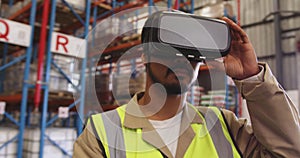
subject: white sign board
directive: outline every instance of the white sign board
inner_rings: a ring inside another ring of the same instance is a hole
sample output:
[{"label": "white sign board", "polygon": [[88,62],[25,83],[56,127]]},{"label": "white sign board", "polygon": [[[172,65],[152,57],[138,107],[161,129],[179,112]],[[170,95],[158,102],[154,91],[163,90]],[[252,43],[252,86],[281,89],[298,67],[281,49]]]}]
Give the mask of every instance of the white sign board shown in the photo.
[{"label": "white sign board", "polygon": [[84,58],[86,53],[86,40],[84,39],[78,38],[68,35],[60,33],[54,32],[52,33],[51,48],[51,52],[67,55],[76,57],[80,58]]},{"label": "white sign board", "polygon": [[0,115],[4,114],[5,112],[6,102],[1,102],[0,100]]},{"label": "white sign board", "polygon": [[58,117],[61,118],[68,118],[69,116],[69,108],[67,107],[59,107],[58,112]]},{"label": "white sign board", "polygon": [[18,45],[28,47],[30,44],[30,40],[31,30],[32,30],[30,25],[28,25],[20,23],[5,19],[0,18],[0,41]]}]

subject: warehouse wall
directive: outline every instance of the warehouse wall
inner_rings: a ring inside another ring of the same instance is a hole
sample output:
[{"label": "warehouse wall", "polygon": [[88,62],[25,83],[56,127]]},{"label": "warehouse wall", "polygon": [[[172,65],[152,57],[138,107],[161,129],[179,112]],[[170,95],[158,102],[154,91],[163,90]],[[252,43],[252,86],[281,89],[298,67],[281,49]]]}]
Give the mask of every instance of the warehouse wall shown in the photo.
[{"label": "warehouse wall", "polygon": [[[251,24],[260,22],[270,13],[274,11],[274,0],[249,0],[245,1],[241,0],[241,25],[246,26],[245,30],[248,34],[256,50],[257,55],[260,61],[267,62],[270,66],[274,74],[276,75],[275,46],[275,37],[274,22],[267,23],[253,26],[248,26]],[[295,53],[295,31],[285,31],[292,29],[300,27],[300,16],[297,17],[289,18],[281,21],[282,35],[282,51],[284,52],[283,61],[283,83],[281,83],[285,88],[289,90],[293,89],[297,89],[297,75]],[[285,11],[300,11],[300,0],[280,0],[280,10]],[[282,13],[281,16],[288,16],[292,15],[292,13]],[[272,15],[265,20],[270,20],[275,17]]]},{"label": "warehouse wall", "polygon": [[[274,75],[277,76],[276,65],[276,60],[275,58],[276,50],[275,43],[276,45],[275,34],[275,25],[273,21],[275,15],[270,13],[274,12],[274,4],[275,0],[240,0],[240,23],[249,36],[256,51],[259,61],[266,62],[268,63],[272,70]],[[290,90],[297,89],[297,75],[295,53],[295,30],[300,27],[300,15],[281,20],[282,37],[281,40],[283,54],[283,83],[281,83],[285,89]],[[203,0],[199,1],[195,1],[195,8],[200,8],[204,6],[210,6],[204,9],[195,10],[195,14],[206,16],[219,16],[223,13],[218,11],[224,10],[223,4],[229,3],[232,7],[234,13],[237,17],[237,0],[233,0],[224,2],[223,0]],[[300,0],[280,0],[280,10],[285,11],[300,11]],[[284,17],[293,15],[291,12],[284,12],[280,14]]]}]

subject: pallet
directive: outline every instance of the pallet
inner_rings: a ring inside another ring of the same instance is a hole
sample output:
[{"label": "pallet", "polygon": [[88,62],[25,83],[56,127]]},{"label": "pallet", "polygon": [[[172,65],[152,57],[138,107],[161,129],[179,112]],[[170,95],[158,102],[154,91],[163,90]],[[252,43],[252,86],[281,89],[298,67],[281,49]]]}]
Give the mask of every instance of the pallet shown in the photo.
[{"label": "pallet", "polygon": [[141,35],[139,34],[131,34],[133,35],[123,37],[121,41],[121,43],[126,43],[132,41],[140,40],[141,39]]},{"label": "pallet", "polygon": [[[72,92],[64,91],[51,91],[50,89],[49,94],[49,99],[71,99],[73,98],[73,94]],[[0,95],[2,97],[6,97],[22,95],[22,90],[17,90],[13,91],[2,93]],[[28,96],[31,96],[31,98],[33,97],[35,93],[34,94],[35,90],[33,89],[29,89],[28,92]],[[43,94],[42,92],[41,97]]]},{"label": "pallet", "polygon": [[73,98],[73,93],[72,92],[62,91],[49,91],[49,98]]}]

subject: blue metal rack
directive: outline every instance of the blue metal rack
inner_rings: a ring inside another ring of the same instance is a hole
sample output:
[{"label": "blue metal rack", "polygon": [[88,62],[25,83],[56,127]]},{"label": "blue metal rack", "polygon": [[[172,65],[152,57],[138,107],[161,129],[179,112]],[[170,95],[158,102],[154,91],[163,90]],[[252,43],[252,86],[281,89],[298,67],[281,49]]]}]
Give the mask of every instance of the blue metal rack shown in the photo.
[{"label": "blue metal rack", "polygon": [[[29,88],[33,88],[34,86],[28,83],[29,76],[30,72],[30,62],[32,58],[32,50],[33,44],[34,30],[35,16],[37,8],[37,0],[32,0],[31,4],[30,23],[32,27],[32,31],[30,45],[27,49],[26,55],[16,58],[12,61],[4,64],[7,52],[8,44],[4,44],[3,60],[0,70],[3,73],[4,70],[14,64],[25,59],[26,59],[26,62],[24,74],[24,79],[22,91],[22,96],[20,114],[20,121],[15,120],[10,114],[6,112],[4,116],[17,126],[19,126],[19,131],[18,135],[8,141],[0,146],[0,150],[2,149],[12,142],[18,140],[17,158],[22,158],[23,143],[24,139],[23,138],[24,133],[26,116],[26,112],[28,100],[28,92]],[[44,139],[45,138],[54,145],[58,147],[63,153],[67,155],[67,152],[60,147],[49,137],[45,133],[46,127],[50,126],[58,117],[56,116],[52,118],[47,122],[48,95],[49,91],[49,86],[50,85],[46,84],[41,87],[44,91],[44,96],[41,120],[41,127],[40,152],[39,156],[42,157],[43,155]],[[61,74],[66,78],[69,83],[72,83],[68,77],[57,65],[51,58],[52,54],[50,51],[50,46],[51,36],[48,37],[47,54],[46,72],[45,83],[49,83],[50,74],[50,70],[51,64],[58,69]],[[51,11],[50,27],[49,32],[49,36],[53,32],[55,22],[56,0],[52,0]],[[89,18],[91,1],[87,0],[86,3],[86,19],[84,24],[85,30],[84,36],[87,35],[90,17]],[[73,86],[77,89],[84,89],[85,77],[85,72],[86,58],[84,58],[81,76],[81,81],[80,86]],[[79,115],[83,115],[84,96],[70,105],[69,108],[70,109],[80,103]],[[83,21],[75,12],[71,6],[65,1],[62,2],[69,7],[72,13],[75,13],[75,16],[80,19],[78,21]],[[77,125],[78,134],[82,131],[82,123],[79,118]],[[29,119],[29,113],[27,116],[27,124],[30,124]],[[13,3],[13,0],[10,0],[10,7]],[[1,75],[0,81],[3,81],[3,75]],[[85,94],[81,92],[81,97]],[[2,83],[1,88],[2,90]]]},{"label": "blue metal rack", "polygon": [[[3,51],[2,64],[1,62],[2,67],[6,65],[5,63],[8,49],[8,45],[6,42],[4,45]],[[0,69],[1,73],[0,78],[0,92],[3,92],[3,82],[5,78],[5,68],[2,72]]]},{"label": "blue metal rack", "polygon": [[[49,93],[49,86],[50,74],[51,66],[54,66],[67,81],[73,85],[80,93],[80,98],[76,100],[70,105],[67,107],[70,109],[79,104],[77,121],[76,126],[78,136],[82,130],[83,124],[81,119],[84,118],[83,113],[84,108],[85,92],[85,76],[88,60],[87,58],[83,58],[82,63],[81,77],[79,85],[75,85],[67,75],[63,71],[52,59],[52,52],[50,51],[51,39],[51,35],[54,29],[55,20],[57,3],[56,0],[51,0],[51,12],[50,16],[49,27],[47,43],[47,53],[44,83],[46,83],[41,87],[44,91],[43,95],[43,99],[41,115],[41,123],[40,127],[41,131],[40,142],[40,150],[39,157],[42,158],[44,149],[45,139],[46,139],[54,145],[58,147],[65,155],[70,156],[67,152],[56,143],[50,137],[45,134],[46,128],[50,126],[58,119],[57,115],[47,120],[48,103]],[[19,134],[1,146],[0,145],[0,150],[6,146],[13,141],[18,140],[18,158],[22,158],[23,142],[23,138],[26,120],[26,115],[28,99],[28,90],[34,86],[30,84],[29,85],[28,81],[30,73],[30,62],[32,58],[36,58],[35,52],[32,56],[34,44],[33,45],[34,29],[34,24],[36,21],[37,0],[32,0],[31,3],[30,20],[30,24],[32,27],[32,31],[30,40],[30,46],[27,48],[26,55],[19,57],[9,63],[4,64],[4,60],[0,69],[2,72],[8,67],[22,60],[26,59],[22,92],[21,108],[20,113],[21,114],[19,122],[13,119],[13,118],[10,114],[6,113],[5,114],[6,117],[19,127]],[[68,7],[77,19],[79,23],[83,25],[84,29],[83,38],[87,35],[89,30],[91,9],[93,8],[93,21],[92,26],[95,27],[96,25],[97,19],[100,19],[114,13],[115,9],[127,5],[123,2],[119,2],[116,0],[112,0],[112,10],[107,11],[98,15],[98,5],[91,6],[92,3],[91,0],[86,0],[85,19],[81,18],[70,4],[64,0],[62,0],[63,4]],[[192,14],[194,11],[194,0],[191,0],[189,10]],[[7,48],[8,44],[5,44],[4,50],[3,59],[7,58],[6,57]],[[155,6],[155,0],[148,0],[148,4],[151,6]],[[172,8],[172,0],[167,1],[168,8]],[[132,70],[135,69],[135,61],[132,60]],[[14,0],[9,1],[10,7],[14,2]],[[3,81],[3,75],[1,75],[0,82]],[[186,1],[182,0],[177,3],[183,3]],[[2,84],[0,84],[0,93],[2,88]],[[88,63],[94,63],[93,59]],[[149,10],[149,14],[153,11]],[[28,118],[31,115],[27,115]],[[187,4],[184,5],[187,7]]]},{"label": "blue metal rack", "polygon": [[[12,139],[0,146],[0,150],[9,144],[15,141],[16,140],[18,140],[17,157],[20,158],[22,157],[23,144],[23,140],[25,125],[26,110],[27,108],[28,90],[31,86],[28,82],[30,70],[30,65],[32,50],[33,45],[34,29],[35,18],[36,12],[36,8],[37,4],[36,0],[32,0],[31,4],[31,8],[30,15],[29,23],[32,28],[32,31],[30,37],[30,45],[27,47],[26,54],[20,57],[16,58],[12,61],[8,63],[4,64],[7,52],[7,50],[8,44],[4,44],[3,65],[0,67],[0,71],[3,71],[10,66],[25,59],[26,59],[26,61],[24,75],[23,81],[22,96],[20,111],[20,121],[15,120],[9,113],[5,112],[5,116],[15,124],[19,127],[19,131],[18,135],[12,138]],[[13,0],[9,0],[9,6],[11,7],[13,3]]]},{"label": "blue metal rack", "polygon": [[[50,70],[52,65],[62,74],[67,81],[73,85],[76,89],[80,91],[80,98],[67,107],[70,109],[77,105],[75,104],[80,104],[78,110],[77,124],[76,126],[78,135],[80,134],[83,126],[81,119],[83,117],[85,90],[85,71],[87,62],[87,58],[82,58],[82,66],[80,83],[77,87],[66,74],[52,59],[52,53],[50,50],[51,40],[51,36],[49,36],[47,46],[47,55],[46,68],[45,75],[46,73],[45,81],[46,85],[44,88],[43,104],[41,116],[41,121],[40,150],[39,157],[41,158],[43,157],[44,145],[45,137],[49,141],[55,146],[59,148],[64,154],[71,157],[67,152],[56,143],[50,137],[45,134],[46,128],[52,124],[52,123],[58,119],[58,115],[56,115],[48,121],[47,120],[49,90]],[[61,0],[71,11],[84,27],[84,32],[83,37],[85,37],[88,33],[89,24],[90,16],[91,1],[87,0],[86,3],[85,22],[65,0]],[[55,20],[56,12],[56,0],[51,0],[51,7],[49,35],[51,35],[54,29]]]}]

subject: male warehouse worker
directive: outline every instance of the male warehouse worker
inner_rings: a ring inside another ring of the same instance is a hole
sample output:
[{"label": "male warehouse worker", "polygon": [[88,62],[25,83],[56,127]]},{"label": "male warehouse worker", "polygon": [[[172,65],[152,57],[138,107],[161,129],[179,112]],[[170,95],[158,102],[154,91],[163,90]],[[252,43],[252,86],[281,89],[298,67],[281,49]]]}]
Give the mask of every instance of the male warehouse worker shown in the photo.
[{"label": "male warehouse worker", "polygon": [[[186,102],[186,93],[197,77],[201,59],[211,58],[214,51],[206,54],[202,52],[196,59],[197,53],[188,43],[183,47],[176,45],[176,39],[172,38],[168,39],[160,36],[169,34],[163,30],[173,27],[170,32],[174,31],[179,34],[184,32],[175,27],[181,23],[190,31],[194,31],[189,19],[202,21],[198,17],[188,14],[169,12],[158,12],[151,15],[146,22],[142,32],[142,43],[145,44],[143,57],[146,63],[146,87],[144,92],[136,94],[128,104],[111,111],[91,116],[85,129],[74,144],[74,157],[78,158],[89,157],[110,157],[114,158],[133,157],[149,158],[164,157],[190,158],[194,157],[211,158],[225,158],[240,157],[263,158],[280,157],[295,158],[300,157],[300,124],[299,113],[285,92],[278,83],[272,74],[267,64],[257,62],[255,51],[246,34],[240,27],[227,18],[222,18],[224,25],[229,26],[228,33],[231,37],[228,42],[232,45],[227,53],[218,48],[224,58],[224,64],[227,75],[233,78],[241,94],[246,100],[252,123],[252,127],[245,119],[237,119],[233,113],[224,109],[210,108],[203,107],[198,109]],[[186,37],[197,35],[196,31]],[[162,23],[169,20],[170,25]],[[197,41],[190,40],[197,46]],[[176,21],[171,21],[177,18],[181,19]],[[213,29],[212,26],[205,29]],[[179,37],[175,35],[169,37]],[[195,54],[187,54],[193,52]],[[206,25],[204,20],[203,25]]]}]

